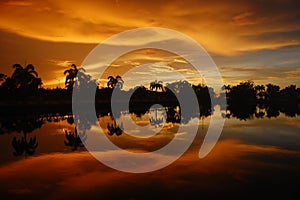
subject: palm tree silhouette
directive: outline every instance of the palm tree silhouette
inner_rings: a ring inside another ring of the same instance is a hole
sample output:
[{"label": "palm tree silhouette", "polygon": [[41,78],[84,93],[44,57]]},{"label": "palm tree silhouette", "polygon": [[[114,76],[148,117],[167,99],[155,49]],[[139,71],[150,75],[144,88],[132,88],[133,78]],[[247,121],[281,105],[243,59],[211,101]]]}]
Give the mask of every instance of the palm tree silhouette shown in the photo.
[{"label": "palm tree silhouette", "polygon": [[82,134],[81,136],[79,135],[76,128],[75,127],[75,132],[73,133],[70,131],[65,130],[65,136],[67,140],[68,141],[64,141],[64,143],[66,146],[70,146],[73,147],[72,150],[73,151],[77,150],[78,147],[82,147],[84,146],[82,142],[86,140],[87,137],[86,134]]},{"label": "palm tree silhouette", "polygon": [[161,81],[156,82],[158,81],[156,80],[150,83],[150,91],[151,89],[153,92],[154,88],[157,92],[158,89],[162,89],[160,90],[164,91],[163,84],[163,82]]},{"label": "palm tree silhouette", "polygon": [[4,81],[5,80],[7,76],[4,74],[0,73],[0,82]]},{"label": "palm tree silhouette", "polygon": [[35,153],[35,149],[38,147],[38,143],[36,137],[37,136],[31,137],[30,138],[28,142],[27,139],[27,133],[25,132],[22,133],[24,134],[21,139],[17,139],[16,137],[13,138],[12,145],[15,150],[13,153],[14,156],[19,156],[23,155],[24,152],[29,155],[33,155]]},{"label": "palm tree silhouette", "polygon": [[122,122],[120,126],[116,124],[116,121],[114,121],[114,123],[110,125],[110,123],[108,123],[107,127],[108,131],[108,135],[113,136],[111,135],[117,134],[115,135],[120,136],[123,132],[123,124]]},{"label": "palm tree silhouette", "polygon": [[2,119],[0,123],[0,129],[4,129],[5,131],[9,133],[13,132],[22,133],[21,137],[18,136],[14,137],[11,143],[15,151],[13,154],[16,156],[20,156],[24,154],[24,153],[28,155],[33,155],[35,152],[35,150],[38,146],[38,144],[36,136],[32,137],[27,137],[30,133],[39,128],[41,128],[44,122],[43,118],[38,115],[30,115],[29,113],[23,114],[16,113],[14,118],[13,119],[9,118],[4,120]]},{"label": "palm tree silhouette", "polygon": [[33,65],[32,64],[28,64],[25,68],[23,67],[19,64],[14,64],[13,67],[15,69],[9,81],[11,81],[11,87],[14,87],[15,89],[28,90],[36,90],[42,85],[42,81],[41,80],[38,76],[38,74],[35,70]]},{"label": "palm tree silhouette", "polygon": [[75,82],[75,79],[77,74],[79,70],[75,64],[72,64],[70,68],[71,69],[68,69],[64,71],[64,75],[66,75],[65,84],[65,85],[69,91],[70,90],[72,89]]},{"label": "palm tree silhouette", "polygon": [[124,82],[121,76],[117,75],[115,79],[113,76],[109,76],[108,78],[107,87],[112,88],[117,88],[122,89],[123,87]]},{"label": "palm tree silhouette", "polygon": [[155,116],[156,117],[150,117],[150,124],[153,126],[158,127],[162,127],[163,125],[164,119],[162,115],[162,117],[158,117],[157,113],[158,109],[159,108],[154,108]]}]

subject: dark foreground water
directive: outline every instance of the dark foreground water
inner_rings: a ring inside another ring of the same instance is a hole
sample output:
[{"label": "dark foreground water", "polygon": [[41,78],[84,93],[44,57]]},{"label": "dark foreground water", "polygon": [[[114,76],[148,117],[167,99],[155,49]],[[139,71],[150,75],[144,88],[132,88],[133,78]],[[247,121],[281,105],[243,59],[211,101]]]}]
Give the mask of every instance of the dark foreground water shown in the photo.
[{"label": "dark foreground water", "polygon": [[[193,118],[185,122],[185,127],[198,126],[198,133],[193,144],[182,157],[167,167],[154,172],[139,174],[127,173],[114,170],[104,165],[94,158],[82,145],[80,140],[76,139],[75,127],[72,116],[65,113],[41,114],[33,116],[20,114],[11,116],[2,116],[0,122],[1,126],[0,145],[0,193],[1,199],[202,199],[221,198],[260,199],[264,198],[289,199],[299,199],[300,175],[300,125],[299,116],[293,117],[288,117],[282,114],[276,117],[251,118],[246,120],[235,118],[226,119],[225,125],[219,141],[210,153],[203,159],[198,159],[198,152],[210,121],[210,116],[202,117],[199,124],[195,124]],[[159,148],[168,143],[174,136],[174,131],[178,125],[175,111],[174,116],[169,118],[164,127],[165,131],[156,138],[145,140],[134,140],[124,133],[120,135],[114,134],[110,136],[106,124],[113,124],[112,116],[107,113],[100,115],[98,119],[108,138],[114,143],[126,150],[136,150],[151,151]],[[137,124],[144,125],[161,126],[160,114],[138,113],[126,113],[122,115],[133,118]]]}]

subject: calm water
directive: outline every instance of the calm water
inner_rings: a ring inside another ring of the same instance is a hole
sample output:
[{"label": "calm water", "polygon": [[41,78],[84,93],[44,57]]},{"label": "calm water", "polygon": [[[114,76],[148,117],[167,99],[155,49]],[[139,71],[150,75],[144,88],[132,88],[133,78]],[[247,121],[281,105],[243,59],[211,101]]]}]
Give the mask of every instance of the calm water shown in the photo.
[{"label": "calm water", "polygon": [[[219,141],[212,151],[203,159],[198,159],[198,152],[210,121],[210,116],[202,117],[199,124],[194,123],[193,117],[185,121],[185,127],[199,126],[195,141],[186,153],[179,159],[164,169],[153,172],[141,174],[134,174],[116,171],[102,164],[87,152],[74,133],[75,126],[71,115],[57,113],[31,116],[25,115],[17,115],[2,117],[0,121],[1,125],[0,182],[0,192],[2,197],[18,199],[30,198],[37,199],[83,199],[87,198],[108,199],[177,199],[181,198],[194,199],[201,199],[224,197],[237,197],[246,199],[275,197],[285,199],[297,199],[300,176],[300,128],[299,117],[288,117],[283,114],[270,118],[266,117],[243,120],[235,118],[226,119],[225,125]],[[106,113],[99,115],[98,121],[109,139],[118,146],[129,151],[141,150],[146,151],[152,151],[162,147],[172,140],[179,126],[175,108],[171,116],[165,116],[159,111],[134,114],[126,112],[122,114],[126,118],[132,118],[138,124],[143,126],[150,125],[159,128],[163,127],[161,133],[147,139],[137,139],[125,133],[115,134],[109,133],[108,124],[113,127],[113,120],[110,114]]]}]

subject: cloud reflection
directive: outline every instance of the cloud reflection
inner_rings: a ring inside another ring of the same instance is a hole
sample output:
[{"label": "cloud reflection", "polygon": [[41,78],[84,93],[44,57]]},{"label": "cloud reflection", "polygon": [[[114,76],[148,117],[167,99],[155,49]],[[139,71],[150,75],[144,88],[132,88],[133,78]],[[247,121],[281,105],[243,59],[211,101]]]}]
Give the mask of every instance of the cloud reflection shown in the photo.
[{"label": "cloud reflection", "polygon": [[[20,197],[24,195],[29,197],[40,198],[38,197],[49,198],[62,199],[66,197],[73,198],[91,197],[100,196],[103,198],[122,197],[129,195],[142,195],[136,191],[148,189],[160,191],[173,191],[168,195],[173,196],[184,194],[183,190],[186,190],[199,197],[199,192],[204,191],[208,192],[228,190],[232,191],[232,185],[240,184],[244,185],[255,176],[258,178],[265,176],[262,172],[267,170],[269,174],[278,170],[278,163],[282,156],[292,159],[300,154],[290,150],[286,150],[269,146],[254,145],[241,143],[236,140],[224,140],[219,142],[210,154],[205,159],[198,160],[196,147],[191,149],[182,157],[174,163],[166,168],[155,172],[138,175],[120,172],[110,169],[97,161],[87,152],[77,152],[65,154],[55,153],[33,157],[0,166],[0,179],[2,183],[1,188],[2,193],[8,196]],[[282,163],[280,169],[288,171],[293,167]],[[117,188],[118,192],[112,192],[112,188]],[[220,179],[223,182],[221,186]],[[148,194],[151,196],[157,194]],[[265,160],[268,156],[269,160]]]}]

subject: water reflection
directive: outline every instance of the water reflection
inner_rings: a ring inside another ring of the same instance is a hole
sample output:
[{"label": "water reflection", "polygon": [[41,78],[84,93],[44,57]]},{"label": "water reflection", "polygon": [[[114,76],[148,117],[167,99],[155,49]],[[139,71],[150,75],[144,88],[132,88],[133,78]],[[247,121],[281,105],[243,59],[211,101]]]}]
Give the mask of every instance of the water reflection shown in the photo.
[{"label": "water reflection", "polygon": [[[20,156],[24,154],[29,155],[33,155],[36,151],[39,145],[38,140],[38,135],[31,136],[30,133],[37,129],[40,129],[46,123],[59,123],[63,121],[74,127],[73,130],[64,130],[65,138],[63,142],[66,146],[70,146],[72,151],[74,151],[83,146],[82,140],[88,136],[85,135],[79,136],[74,126],[74,116],[68,112],[40,113],[32,113],[30,116],[23,113],[13,113],[12,115],[0,116],[0,134],[9,134],[15,132],[23,135],[21,136],[16,135],[12,138],[11,143],[13,150],[13,155]],[[182,116],[178,105],[163,107],[153,107],[149,110],[149,105],[146,105],[133,108],[131,110],[120,113],[116,116],[113,117],[109,109],[105,110],[97,111],[99,118],[107,116],[110,116],[109,119],[102,128],[106,130],[108,136],[121,136],[123,133],[123,124],[117,124],[115,119],[117,119],[126,112],[130,118],[134,118],[135,122],[141,125],[149,124],[154,127],[163,127],[167,124],[188,124],[194,117],[200,117],[203,124],[203,119],[209,118],[209,117],[214,110],[203,106],[200,107],[200,113],[190,112],[187,116]],[[269,118],[275,118],[283,114],[289,117],[295,117],[300,114],[298,105],[294,104],[289,104],[284,107],[273,104],[251,104],[244,106],[237,104],[230,104],[229,102],[225,115],[223,116],[229,119],[234,118],[241,120],[245,120]],[[98,122],[96,121],[92,121],[88,114],[84,116],[86,120],[82,120],[86,123],[80,123],[81,128],[85,129],[89,129]],[[171,129],[172,125],[167,128]]]},{"label": "water reflection", "polygon": [[16,136],[12,138],[11,144],[14,150],[13,155],[16,156],[20,156],[24,154],[31,155],[33,155],[38,145],[37,137],[35,136],[31,136],[29,135],[32,131],[36,129],[41,128],[44,123],[44,121],[37,115],[36,114],[33,118],[29,118],[25,115],[18,115],[18,118],[14,119],[13,120],[8,117],[4,119],[1,120],[0,125],[0,133],[4,134],[5,133],[9,133],[16,132],[20,134],[22,134],[22,136]]},{"label": "water reflection", "polygon": [[[154,188],[155,192],[148,195],[152,199],[160,199],[163,192],[169,199],[184,198],[203,198],[224,197],[232,195],[239,196],[245,192],[255,198],[262,193],[267,198],[287,195],[292,198],[298,191],[297,184],[300,174],[299,116],[298,110],[269,106],[254,106],[247,108],[235,106],[228,106],[225,116],[227,120],[219,142],[208,156],[201,160],[197,157],[200,146],[207,129],[212,111],[204,108],[200,109],[201,115],[192,113],[183,120],[187,129],[191,126],[200,126],[195,142],[185,154],[173,164],[164,169],[151,173],[138,175],[123,173],[110,169],[97,161],[87,152],[83,146],[85,135],[80,135],[75,128],[74,119],[71,113],[65,112],[41,113],[26,115],[19,113],[0,117],[1,143],[2,147],[0,168],[1,194],[13,199],[35,198],[39,199],[48,196],[55,199],[60,198],[78,198],[100,196],[106,199],[115,198],[143,198],[149,188]],[[133,148],[145,151],[153,151],[162,147],[170,142],[177,131],[176,127],[182,120],[179,106],[175,105],[156,109],[138,109],[126,111],[115,117],[108,111],[98,111],[98,122],[91,121],[84,127],[89,127],[93,124],[99,123],[110,140],[121,148],[129,151]],[[159,128],[162,124],[163,128],[159,134],[149,138],[139,139],[121,131],[123,125],[116,123],[116,119],[121,116],[132,119],[138,124],[143,126],[147,124]],[[193,119],[200,116],[202,124],[193,124]],[[111,192],[113,187],[119,187],[119,193]],[[60,131],[54,134],[54,129],[49,129],[50,124]],[[28,156],[14,156],[11,154]]]},{"label": "water reflection", "polygon": [[162,127],[166,117],[165,116],[163,110],[163,108],[159,108],[158,106],[158,108],[154,107],[155,108],[150,109],[149,113],[150,117],[149,121],[150,121],[151,126],[158,127]]},{"label": "water reflection", "polygon": [[36,137],[37,136],[31,137],[30,138],[28,142],[27,139],[27,134],[23,133],[25,134],[19,139],[18,139],[15,137],[13,138],[12,145],[15,150],[13,153],[14,156],[20,156],[24,154],[22,153],[25,153],[29,155],[33,155],[35,153],[35,149],[38,147],[38,143]]},{"label": "water reflection", "polygon": [[[159,171],[139,175],[119,172],[108,168],[97,161],[88,152],[73,152],[69,154],[54,153],[42,155],[2,166],[0,172],[0,180],[5,181],[0,190],[3,197],[16,197],[13,199],[41,199],[46,196],[52,199],[64,199],[68,198],[75,199],[92,199],[100,196],[104,199],[145,199],[145,194],[147,194],[146,199],[158,199],[162,198],[171,199],[183,198],[194,199],[212,199],[230,197],[243,197],[246,193],[248,198],[253,199],[263,197],[268,198],[283,197],[287,199],[295,199],[298,193],[299,163],[299,154],[289,150],[284,150],[268,146],[261,146],[250,144],[243,144],[236,140],[226,140],[220,142],[212,152],[203,160],[195,159],[194,155],[197,154],[193,149],[188,152],[175,163]],[[111,188],[118,188],[118,192],[113,192]],[[154,192],[147,193],[149,189]]]},{"label": "water reflection", "polygon": [[179,111],[179,107],[175,106],[177,107],[168,107],[167,110],[167,120],[165,121],[175,123],[180,123],[181,119],[180,113]]},{"label": "water reflection", "polygon": [[65,130],[65,134],[66,140],[64,142],[65,145],[68,146],[72,147],[72,151],[78,150],[76,149],[79,147],[84,147],[83,143],[86,139],[87,135],[84,133],[83,132],[80,136],[78,133],[76,127],[74,132],[73,132]]},{"label": "water reflection", "polygon": [[120,136],[123,132],[123,126],[122,122],[120,126],[116,124],[116,121],[112,122],[114,123],[108,123],[107,126],[108,131],[108,135],[111,136],[115,134],[118,136]]},{"label": "water reflection", "polygon": [[0,121],[0,134],[11,134],[16,133],[12,140],[11,139],[11,144],[13,148],[13,155],[16,156],[28,155],[30,156],[34,155],[39,145],[38,139],[37,135],[30,135],[34,131],[40,129],[47,123],[59,123],[62,121],[66,120],[69,124],[73,124],[73,117],[70,115],[65,115],[63,112],[62,114],[56,113],[55,114],[51,113],[47,114],[43,113],[33,113],[29,115],[22,113],[16,113],[18,114],[13,113],[13,116],[9,115],[5,116],[1,116]]},{"label": "water reflection", "polygon": [[300,114],[300,108],[299,104],[287,104],[284,106],[280,106],[276,104],[257,104],[259,105],[253,104],[244,105],[240,104],[231,104],[229,103],[227,108],[226,115],[227,118],[232,118],[230,117],[236,118],[242,120],[247,120],[255,118],[265,118],[263,117],[271,118],[275,118],[279,116],[281,114],[283,114],[288,117],[295,117]]}]

